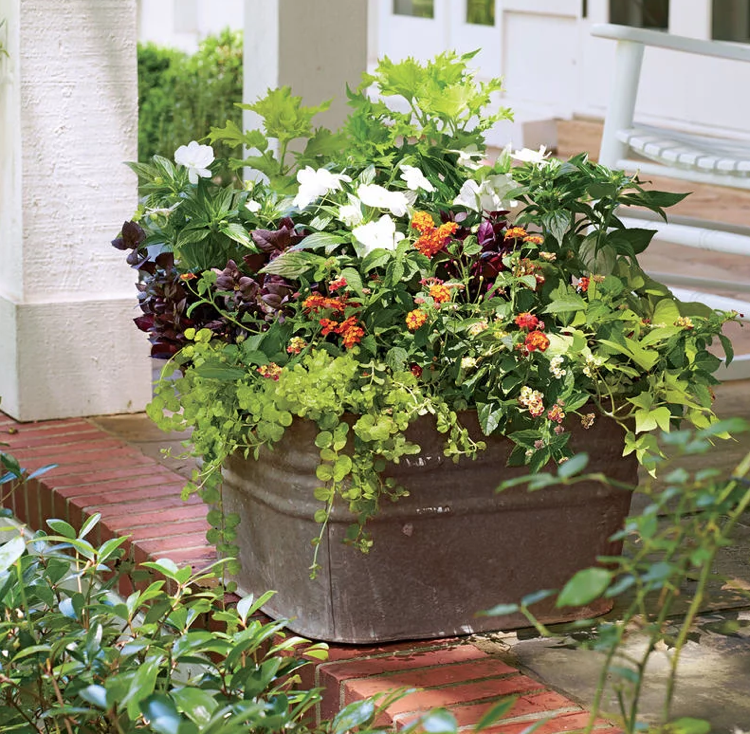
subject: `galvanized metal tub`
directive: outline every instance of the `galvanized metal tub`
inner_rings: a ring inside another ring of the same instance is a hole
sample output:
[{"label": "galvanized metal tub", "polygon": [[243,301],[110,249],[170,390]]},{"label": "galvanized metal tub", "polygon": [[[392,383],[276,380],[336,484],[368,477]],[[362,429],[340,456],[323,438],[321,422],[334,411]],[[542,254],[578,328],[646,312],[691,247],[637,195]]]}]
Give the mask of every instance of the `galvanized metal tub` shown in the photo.
[{"label": "galvanized metal tub", "polygon": [[[296,420],[273,451],[263,451],[259,461],[232,456],[224,469],[224,511],[240,513],[239,558],[243,568],[236,579],[241,590],[258,594],[272,588],[278,592],[263,610],[271,616],[291,619],[290,629],[309,638],[346,643],[369,643],[393,640],[433,638],[529,626],[520,613],[497,617],[476,616],[477,612],[501,603],[517,602],[524,596],[540,589],[559,589],[578,570],[594,564],[598,555],[618,555],[622,544],[608,540],[621,527],[630,507],[631,493],[589,482],[531,492],[520,486],[496,494],[495,488],[504,480],[524,473],[524,469],[505,467],[513,444],[500,436],[487,439],[488,448],[476,459],[454,464],[442,454],[443,435],[437,433],[428,417],[410,426],[408,437],[421,445],[422,452],[387,472],[410,490],[410,496],[382,506],[379,514],[369,525],[375,544],[367,555],[342,543],[353,517],[343,505],[335,507],[318,555],[322,568],[315,580],[308,578],[312,554],[310,542],[320,531],[313,517],[322,504],[313,498],[318,452],[313,442],[318,428],[311,422]],[[622,458],[623,432],[613,421],[599,418],[589,431],[570,425],[573,449],[590,453],[589,469],[633,485],[637,484],[637,463],[632,456]],[[549,623],[599,615],[611,609],[609,600],[598,600],[587,607],[556,609],[551,597],[531,607],[540,620]],[[480,436],[475,413],[460,417],[471,433]]]}]

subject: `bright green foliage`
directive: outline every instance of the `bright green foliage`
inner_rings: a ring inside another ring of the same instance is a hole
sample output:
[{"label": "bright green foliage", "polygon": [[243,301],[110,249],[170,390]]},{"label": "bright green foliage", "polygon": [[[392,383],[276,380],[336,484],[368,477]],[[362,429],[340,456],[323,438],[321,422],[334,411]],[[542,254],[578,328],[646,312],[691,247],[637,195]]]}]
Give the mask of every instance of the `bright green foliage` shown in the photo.
[{"label": "bright green foliage", "polygon": [[[148,161],[156,154],[171,160],[176,149],[187,142],[204,138],[211,126],[230,120],[241,126],[242,112],[236,105],[242,102],[242,33],[226,29],[216,36],[209,36],[202,40],[197,53],[189,55],[175,49],[161,47],[153,43],[139,44],[138,53],[139,93],[139,161]],[[216,152],[218,158],[229,158],[229,148],[219,147]],[[221,176],[227,176],[229,171],[223,171]]]},{"label": "bright green foliage", "polygon": [[[502,107],[490,115],[486,110],[502,89],[501,79],[493,79],[487,82],[475,82],[467,64],[477,52],[459,56],[453,52],[446,52],[423,64],[411,58],[395,63],[386,58],[382,59],[373,75],[366,74],[358,91],[349,93],[349,101],[354,110],[347,124],[353,147],[348,152],[379,166],[394,162],[394,147],[399,140],[408,141],[404,148],[421,159],[426,166],[439,165],[441,156],[434,156],[447,149],[457,152],[473,145],[483,148],[483,134],[499,120],[512,119],[510,111]],[[385,101],[372,102],[367,89],[372,85],[384,97],[400,97],[407,106],[403,112],[394,111]]]},{"label": "bright green foliage", "polygon": [[[299,689],[301,668],[327,658],[327,645],[288,635],[283,629],[286,619],[265,624],[255,614],[274,592],[240,599],[235,608],[225,607],[222,587],[217,584],[222,563],[196,573],[165,558],[146,563],[133,576],[143,583],[124,600],[115,593],[129,566],[121,560],[123,538],[114,538],[97,547],[90,540],[100,516],[90,516],[78,533],[63,520],[48,520],[54,535],[20,533],[0,545],[0,731],[10,734],[136,734],[244,734],[249,731],[264,733],[373,734],[384,730],[373,723],[388,706],[414,689],[395,689],[386,695],[349,704],[331,720],[313,725],[314,707],[321,700],[320,691]],[[458,734],[456,718],[446,710],[436,709],[420,716],[401,730],[409,734],[425,731]],[[476,732],[493,724],[511,709],[516,699],[508,696],[486,713]],[[209,619],[214,622],[211,632],[204,625]]]},{"label": "bright green foliage", "polygon": [[[236,609],[223,608],[223,592],[215,586],[220,564],[196,574],[165,559],[143,565],[161,577],[122,600],[113,593],[125,571],[119,559],[124,538],[113,538],[97,548],[88,539],[99,519],[95,514],[77,533],[63,520],[48,521],[55,535],[17,536],[0,546],[0,727],[3,732],[154,732],[158,734],[229,734],[247,732],[307,731],[306,716],[319,697],[316,691],[296,690],[297,671],[308,663],[295,656],[303,641],[282,632],[284,621],[264,624],[252,615],[269,597],[241,599]],[[307,659],[325,658],[325,644],[305,647]],[[210,632],[200,624],[211,617],[222,627]]]}]

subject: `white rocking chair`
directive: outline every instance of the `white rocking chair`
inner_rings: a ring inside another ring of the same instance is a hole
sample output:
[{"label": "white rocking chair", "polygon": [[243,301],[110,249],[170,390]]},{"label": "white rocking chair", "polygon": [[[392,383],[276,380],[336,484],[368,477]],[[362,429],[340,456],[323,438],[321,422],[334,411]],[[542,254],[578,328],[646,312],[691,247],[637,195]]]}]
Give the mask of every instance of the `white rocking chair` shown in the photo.
[{"label": "white rocking chair", "polygon": [[[645,46],[659,47],[681,52],[738,61],[750,62],[750,47],[721,42],[692,39],[649,30],[608,24],[592,26],[592,35],[617,41],[615,73],[598,162],[610,167],[647,176],[658,175],[700,183],[750,190],[750,142],[715,138],[643,125],[634,122],[634,113]],[[646,216],[642,219],[623,217],[622,221],[628,226],[651,228],[657,231],[654,240],[741,256],[750,256],[750,228],[722,224],[706,220],[670,216],[670,224]],[[683,301],[698,301],[716,309],[736,311],[744,315],[742,320],[750,322],[750,302],[713,294],[716,289],[750,294],[750,283],[727,283],[720,280],[660,272],[650,272],[653,277],[669,285],[685,286],[671,291]],[[723,379],[750,379],[750,354],[736,356],[732,364],[718,375]]]}]

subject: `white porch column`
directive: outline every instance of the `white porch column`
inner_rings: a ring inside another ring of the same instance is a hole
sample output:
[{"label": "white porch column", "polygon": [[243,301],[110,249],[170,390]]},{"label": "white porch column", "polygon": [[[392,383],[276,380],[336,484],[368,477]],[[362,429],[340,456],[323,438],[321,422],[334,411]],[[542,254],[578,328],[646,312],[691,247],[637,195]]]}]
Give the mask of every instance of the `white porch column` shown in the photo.
[{"label": "white porch column", "polygon": [[150,369],[147,340],[131,321],[137,314],[134,272],[124,263],[123,253],[109,246],[137,202],[136,177],[121,161],[137,159],[136,0],[0,0],[0,18],[7,20],[2,32],[9,57],[0,56],[0,398],[0,409],[23,421],[142,410],[150,395]]},{"label": "white porch column", "polygon": [[[367,25],[367,0],[245,0],[244,41],[244,100],[250,102],[265,94],[267,89],[290,85],[294,94],[301,96],[305,105],[315,105],[334,97],[330,110],[314,118],[314,125],[336,129],[347,115],[345,88],[358,86],[362,72],[366,71],[368,38]],[[246,127],[253,125],[252,115],[245,118]]]}]

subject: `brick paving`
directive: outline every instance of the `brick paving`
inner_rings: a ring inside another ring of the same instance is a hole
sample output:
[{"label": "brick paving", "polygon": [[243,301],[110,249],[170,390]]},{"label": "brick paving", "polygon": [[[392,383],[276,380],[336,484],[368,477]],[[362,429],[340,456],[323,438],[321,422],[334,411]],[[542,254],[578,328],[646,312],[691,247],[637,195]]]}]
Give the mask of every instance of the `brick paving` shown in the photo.
[{"label": "brick paving", "polygon": [[[206,540],[206,506],[195,496],[184,502],[180,496],[185,478],[88,419],[74,419],[22,424],[0,413],[0,439],[30,472],[53,462],[58,466],[2,498],[3,504],[33,529],[42,529],[44,520],[57,516],[77,528],[93,513],[102,513],[93,542],[100,543],[114,536],[129,535],[125,550],[136,563],[165,557],[200,570],[216,559]],[[317,716],[328,719],[348,703],[401,688],[409,691],[380,714],[377,724],[401,728],[432,707],[449,707],[461,727],[471,728],[503,698],[511,694],[518,698],[506,716],[487,731],[491,734],[519,734],[534,722],[545,722],[536,731],[546,734],[583,730],[590,714],[578,703],[462,639],[387,644],[375,647],[333,645],[327,662],[315,664],[302,682],[323,688],[323,697]],[[594,730],[617,734],[620,730],[604,719],[598,719]],[[127,583],[120,588],[121,593],[130,593]]]}]

